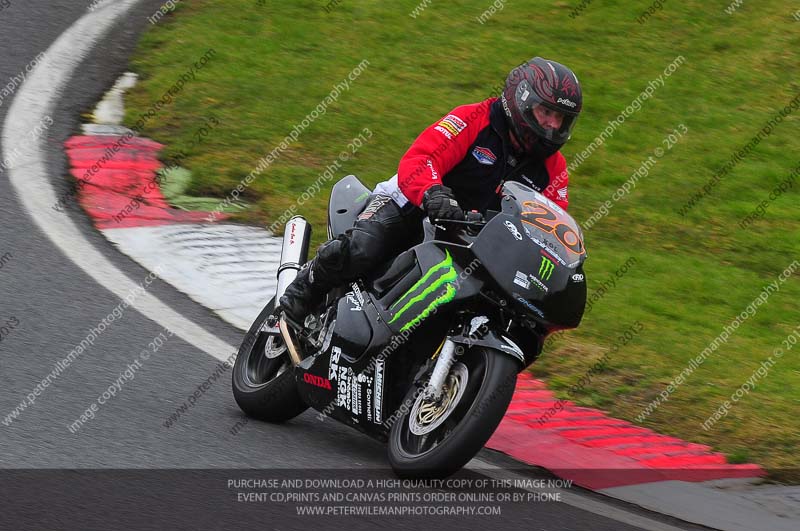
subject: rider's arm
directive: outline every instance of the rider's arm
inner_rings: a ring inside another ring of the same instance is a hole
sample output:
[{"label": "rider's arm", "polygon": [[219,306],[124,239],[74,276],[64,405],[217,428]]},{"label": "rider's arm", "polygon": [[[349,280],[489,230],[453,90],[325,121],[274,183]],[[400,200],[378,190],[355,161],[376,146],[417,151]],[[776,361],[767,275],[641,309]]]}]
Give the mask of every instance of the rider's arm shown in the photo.
[{"label": "rider's arm", "polygon": [[466,156],[469,148],[481,130],[488,125],[490,104],[494,99],[489,99],[479,103],[461,106],[456,108],[443,118],[425,129],[416,139],[400,161],[398,171],[398,185],[403,194],[416,206],[421,206],[424,193],[431,186],[442,183],[442,178]]},{"label": "rider's arm", "polygon": [[568,174],[566,160],[560,152],[556,152],[545,160],[545,166],[550,177],[550,182],[543,192],[543,195],[555,202],[566,211],[568,206]]}]

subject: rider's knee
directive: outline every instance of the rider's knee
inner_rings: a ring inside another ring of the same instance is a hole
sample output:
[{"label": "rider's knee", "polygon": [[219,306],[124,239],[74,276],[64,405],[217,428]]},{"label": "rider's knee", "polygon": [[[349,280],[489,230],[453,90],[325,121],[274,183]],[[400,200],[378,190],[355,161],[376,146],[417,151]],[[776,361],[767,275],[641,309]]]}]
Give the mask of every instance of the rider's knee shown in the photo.
[{"label": "rider's knee", "polygon": [[350,265],[352,269],[360,273],[365,272],[376,265],[379,261],[383,260],[387,244],[385,236],[385,228],[381,223],[373,222],[367,223],[358,223],[350,232],[349,252]]}]

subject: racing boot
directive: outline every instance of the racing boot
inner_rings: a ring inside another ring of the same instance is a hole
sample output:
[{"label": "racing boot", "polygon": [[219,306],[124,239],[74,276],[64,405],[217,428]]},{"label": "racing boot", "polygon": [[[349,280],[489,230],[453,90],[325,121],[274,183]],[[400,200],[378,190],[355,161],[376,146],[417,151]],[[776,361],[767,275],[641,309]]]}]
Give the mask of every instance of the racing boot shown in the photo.
[{"label": "racing boot", "polygon": [[315,264],[315,259],[303,266],[294,281],[288,286],[279,300],[279,307],[284,313],[289,324],[298,331],[303,330],[305,320],[311,311],[322,302],[323,297],[329,290],[317,280],[312,270]]}]

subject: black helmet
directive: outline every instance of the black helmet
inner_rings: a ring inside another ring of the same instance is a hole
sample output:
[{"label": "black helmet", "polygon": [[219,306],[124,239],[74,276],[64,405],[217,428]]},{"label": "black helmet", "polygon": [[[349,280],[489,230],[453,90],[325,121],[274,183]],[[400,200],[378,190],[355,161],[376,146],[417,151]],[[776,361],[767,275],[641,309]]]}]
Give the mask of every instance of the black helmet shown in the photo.
[{"label": "black helmet", "polygon": [[[548,156],[558,151],[569,138],[582,107],[582,94],[580,84],[574,73],[567,67],[559,63],[538,56],[515,68],[509,73],[501,99],[510,127],[525,152]],[[544,112],[552,114],[552,110],[564,115],[558,128],[544,127],[535,116]]]}]

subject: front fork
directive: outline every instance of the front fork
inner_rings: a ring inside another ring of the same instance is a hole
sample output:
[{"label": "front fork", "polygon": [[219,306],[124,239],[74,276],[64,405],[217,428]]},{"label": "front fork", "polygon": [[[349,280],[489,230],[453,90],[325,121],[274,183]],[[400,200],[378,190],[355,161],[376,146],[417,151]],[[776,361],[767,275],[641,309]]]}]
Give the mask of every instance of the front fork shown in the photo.
[{"label": "front fork", "polygon": [[525,356],[522,350],[517,344],[501,331],[494,330],[486,316],[477,316],[472,319],[469,326],[459,332],[446,338],[439,354],[430,379],[424,392],[426,399],[437,401],[442,397],[444,384],[457,356],[474,346],[481,346],[497,350],[513,357],[520,363],[520,371],[526,366]]},{"label": "front fork", "polygon": [[443,394],[443,387],[451,368],[455,361],[456,351],[456,345],[448,336],[445,341],[438,356],[429,382],[424,392],[425,399],[429,401],[436,401],[440,400]]}]

